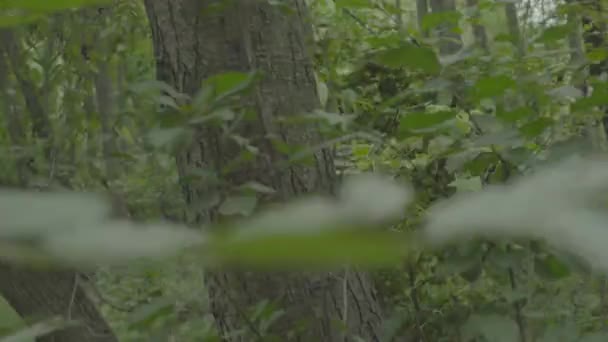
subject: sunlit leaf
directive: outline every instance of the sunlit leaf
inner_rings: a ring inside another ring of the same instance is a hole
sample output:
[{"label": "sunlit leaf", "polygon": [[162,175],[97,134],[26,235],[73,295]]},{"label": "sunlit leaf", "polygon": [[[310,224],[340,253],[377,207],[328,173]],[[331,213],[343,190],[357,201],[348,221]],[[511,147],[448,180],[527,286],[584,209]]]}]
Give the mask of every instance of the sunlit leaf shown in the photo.
[{"label": "sunlit leaf", "polygon": [[217,241],[211,245],[218,249],[211,250],[212,259],[221,264],[269,269],[330,269],[348,264],[370,267],[388,266],[397,262],[410,252],[411,248],[405,235],[400,236],[393,232],[379,231],[374,232],[344,229],[308,234],[290,233],[290,226],[287,222],[283,228],[284,234],[274,234],[262,235],[245,239],[229,239]]},{"label": "sunlit leaf", "polygon": [[403,132],[413,131],[432,127],[438,125],[456,117],[457,113],[453,111],[440,111],[438,112],[418,112],[406,113],[402,118],[400,122],[400,131]]},{"label": "sunlit leaf", "polygon": [[335,4],[337,8],[368,8],[371,6],[370,5],[369,1],[365,0],[335,0]]},{"label": "sunlit leaf", "polygon": [[557,41],[563,39],[567,38],[573,28],[569,25],[555,25],[557,26],[552,26],[545,29],[541,35],[537,40],[538,42],[547,43],[552,43]]}]

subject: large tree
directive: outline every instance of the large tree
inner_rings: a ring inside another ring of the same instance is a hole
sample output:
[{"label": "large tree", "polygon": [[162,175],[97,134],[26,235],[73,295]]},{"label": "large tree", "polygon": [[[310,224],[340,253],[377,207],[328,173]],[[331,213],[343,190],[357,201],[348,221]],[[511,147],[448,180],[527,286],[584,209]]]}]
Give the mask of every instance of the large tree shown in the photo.
[{"label": "large tree", "polygon": [[[276,189],[272,201],[286,201],[295,196],[312,192],[331,193],[336,185],[333,157],[329,150],[319,149],[312,156],[312,163],[277,168],[275,164],[286,161],[286,156],[276,149],[277,143],[295,146],[316,146],[322,139],[317,127],[311,124],[288,125],[278,119],[314,110],[319,104],[311,59],[307,51],[307,43],[311,35],[311,25],[306,22],[307,10],[304,0],[287,1],[287,7],[260,0],[212,1],[190,0],[145,0],[152,31],[157,64],[157,78],[169,84],[179,91],[191,95],[195,94],[205,79],[218,73],[260,71],[263,76],[243,103],[252,106],[257,113],[254,119],[244,120],[235,132],[255,145],[259,151],[255,158],[234,171],[223,174],[224,183],[238,185],[250,181],[256,181]],[[373,286],[366,273],[344,270],[336,273],[269,273],[238,271],[208,271],[207,280],[212,311],[219,330],[224,336],[239,329],[246,329],[248,334],[225,339],[252,341],[262,334],[248,316],[247,309],[266,298],[286,312],[269,329],[278,340],[317,341],[337,341],[359,336],[366,341],[379,340],[379,328],[382,320]],[[216,220],[218,216],[216,208],[201,208],[200,202],[212,191],[227,192],[229,188],[185,181],[191,174],[202,169],[221,172],[243,152],[236,143],[216,127],[198,127],[189,146],[178,154],[177,161],[190,213],[196,224]],[[220,10],[211,7],[223,3]]]}]

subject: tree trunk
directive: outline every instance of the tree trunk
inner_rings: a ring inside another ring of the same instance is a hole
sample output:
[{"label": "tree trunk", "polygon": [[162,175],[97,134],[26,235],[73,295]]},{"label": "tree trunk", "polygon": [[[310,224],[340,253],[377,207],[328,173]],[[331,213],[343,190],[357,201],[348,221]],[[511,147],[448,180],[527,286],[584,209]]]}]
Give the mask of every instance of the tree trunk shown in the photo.
[{"label": "tree trunk", "polygon": [[417,25],[419,31],[423,37],[427,37],[428,36],[428,32],[423,27],[423,22],[424,18],[428,13],[428,4],[427,0],[416,0]]},{"label": "tree trunk", "polygon": [[473,34],[474,36],[476,45],[487,53],[489,50],[486,31],[484,26],[479,22],[480,17],[480,13],[478,4],[478,0],[466,0],[467,7],[472,8],[473,12],[473,18],[475,21],[472,25]]},{"label": "tree trunk", "polygon": [[[583,40],[587,52],[592,51],[600,51],[606,49],[606,23],[593,18],[594,14],[599,16],[604,9],[600,0],[593,0],[586,2],[582,2],[583,8],[582,24],[585,29],[583,33]],[[591,80],[601,80],[603,76],[608,78],[608,57],[599,61],[595,61],[589,64],[588,70],[588,74]],[[606,136],[608,136],[608,106],[603,106],[604,116],[597,124],[599,127],[600,139],[593,139],[597,143],[605,146],[606,141]],[[586,91],[586,94],[590,96],[592,94]]]},{"label": "tree trunk", "polygon": [[120,164],[118,160],[117,154],[119,150],[116,142],[117,138],[114,131],[115,107],[116,109],[113,82],[110,73],[109,63],[105,60],[98,63],[98,70],[94,76],[95,91],[97,102],[97,109],[101,126],[101,144],[105,167],[105,177],[110,180],[115,180],[119,177],[120,171]]},{"label": "tree trunk", "polygon": [[0,263],[0,292],[20,316],[27,319],[31,317],[42,318],[49,318],[55,316],[77,321],[82,323],[76,326],[57,331],[37,339],[38,342],[113,342],[118,341],[90,298],[86,294],[81,284],[79,277],[76,272],[68,271],[33,271],[15,267],[4,263]]},{"label": "tree trunk", "polygon": [[[460,50],[462,46],[462,40],[459,34],[452,29],[459,24],[444,23],[438,27],[440,41],[439,42],[439,48],[441,56],[454,54]],[[430,5],[432,13],[436,13],[456,11],[456,5],[455,0],[430,0]]]},{"label": "tree trunk", "polygon": [[17,37],[12,30],[5,29],[0,31],[0,37],[2,45],[0,48],[5,55],[8,62],[12,69],[21,91],[32,122],[32,135],[37,138],[42,140],[46,146],[45,151],[45,157],[49,161],[52,157],[52,129],[49,117],[41,101],[39,92],[35,84],[27,77],[26,72],[23,53]]},{"label": "tree trunk", "polygon": [[517,57],[522,58],[525,54],[525,41],[521,34],[518,15],[517,12],[517,8],[515,3],[509,2],[505,4],[505,13],[507,21],[508,29],[514,44],[516,51]]},{"label": "tree trunk", "polygon": [[[152,29],[157,65],[157,78],[192,96],[208,76],[224,72],[257,70],[263,72],[263,77],[246,101],[256,109],[257,117],[246,120],[235,132],[246,138],[259,149],[260,153],[237,170],[222,175],[222,179],[235,186],[250,181],[256,181],[276,189],[273,201],[284,201],[301,194],[312,192],[332,193],[336,182],[333,157],[326,149],[316,151],[308,165],[292,165],[282,169],[276,167],[276,162],[284,162],[287,157],[272,147],[274,141],[299,146],[315,146],[322,140],[318,129],[312,125],[289,125],[276,120],[290,115],[301,114],[319,107],[311,60],[305,46],[312,29],[305,21],[307,15],[304,1],[290,1],[289,11],[260,0],[239,0],[226,3],[221,11],[209,9],[216,1],[184,0],[145,0],[146,7]],[[248,310],[261,301],[268,300],[286,312],[268,329],[271,336],[280,341],[345,341],[359,335],[364,341],[377,341],[382,320],[374,289],[367,274],[351,271],[309,274],[233,271],[215,271],[207,273],[207,281],[212,311],[219,331],[225,340],[236,341],[269,340]],[[187,176],[203,168],[220,173],[243,152],[232,140],[213,127],[203,127],[197,130],[189,147],[176,157],[183,182],[184,193],[195,224],[216,220],[218,216],[216,209],[200,209],[202,197],[216,190],[224,195],[229,189],[184,182]],[[247,330],[246,335],[227,336],[239,329]]]}]

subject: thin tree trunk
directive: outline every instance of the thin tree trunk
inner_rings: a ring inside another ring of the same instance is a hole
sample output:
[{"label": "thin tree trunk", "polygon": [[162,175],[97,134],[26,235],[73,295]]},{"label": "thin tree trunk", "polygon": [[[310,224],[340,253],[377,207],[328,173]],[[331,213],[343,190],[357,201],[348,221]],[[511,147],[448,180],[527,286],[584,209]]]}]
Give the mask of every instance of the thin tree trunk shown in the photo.
[{"label": "thin tree trunk", "polygon": [[8,77],[10,70],[1,48],[0,50],[0,94],[2,97],[2,103],[6,121],[6,127],[9,137],[12,142],[12,146],[16,154],[14,158],[17,173],[17,185],[21,187],[27,186],[32,172],[29,166],[29,156],[25,152],[21,150],[25,145],[26,141],[26,137],[22,122],[22,118],[18,115],[13,95],[9,93],[10,86]]},{"label": "thin tree trunk", "polygon": [[[101,148],[104,162],[106,179],[114,180],[120,175],[121,167],[117,155],[119,151],[117,140],[117,135],[114,130],[118,105],[114,81],[111,76],[111,47],[109,42],[101,36],[99,32],[93,31],[88,32],[83,32],[83,36],[90,34],[89,40],[83,37],[83,42],[86,52],[83,57],[87,59],[93,54],[97,57],[91,61],[95,64],[97,70],[91,74],[95,89],[95,95],[97,112],[101,128]],[[103,8],[88,8],[81,11],[85,19],[85,23],[90,23],[97,26],[107,20],[107,16],[112,14],[112,7],[105,7]]]},{"label": "thin tree trunk", "polygon": [[417,19],[418,29],[420,33],[421,33],[423,37],[427,37],[428,36],[428,32],[423,27],[423,20],[426,15],[427,15],[428,11],[428,4],[427,0],[416,0],[416,7]]},{"label": "thin tree trunk", "polygon": [[23,59],[22,50],[17,39],[12,31],[3,29],[0,33],[0,37],[2,40],[2,49],[13,71],[19,85],[31,118],[32,126],[32,132],[33,136],[44,141],[46,145],[46,155],[47,161],[52,159],[52,144],[51,123],[39,96],[37,88],[33,82],[27,78],[23,69]]},{"label": "thin tree trunk", "polygon": [[525,42],[521,34],[521,28],[520,30],[519,20],[517,12],[516,4],[508,1],[505,5],[505,11],[509,33],[513,39],[513,43],[516,49],[517,56],[521,58],[525,55]]},{"label": "thin tree trunk", "polygon": [[[440,37],[439,46],[440,55],[450,55],[459,51],[462,46],[462,40],[459,34],[453,31],[454,26],[457,26],[457,24],[444,23],[438,27],[439,39]],[[438,13],[452,11],[456,11],[456,7],[455,0],[430,0],[430,6],[432,13]]]},{"label": "thin tree trunk", "polygon": [[[577,12],[573,9],[569,7],[567,15],[567,21],[570,26],[571,24],[572,30],[568,36],[568,40],[570,51],[570,65],[579,65],[583,63],[585,59],[584,48],[582,38],[582,30],[581,19]],[[576,4],[577,0],[566,0],[569,5]]]},{"label": "thin tree trunk", "polygon": [[478,5],[478,0],[466,0],[466,4],[468,7],[473,8],[474,13],[472,18],[476,21],[472,25],[473,33],[477,46],[486,52],[489,52],[489,49],[487,41],[487,36],[485,28],[481,23],[477,22],[480,18],[480,15]]},{"label": "thin tree trunk", "polygon": [[114,129],[115,110],[116,106],[113,82],[109,74],[110,70],[108,61],[103,61],[98,64],[98,70],[94,76],[95,89],[97,104],[97,109],[101,126],[101,142],[103,156],[105,165],[106,177],[111,180],[115,180],[120,173],[120,165],[118,162],[117,151],[118,153],[117,138]]},{"label": "thin tree trunk", "polygon": [[[286,201],[295,196],[311,192],[333,192],[336,177],[331,153],[324,149],[313,154],[312,165],[292,165],[285,169],[278,169],[275,164],[285,161],[286,156],[273,148],[272,140],[292,145],[314,146],[322,140],[317,128],[311,125],[290,125],[278,122],[278,118],[306,112],[319,107],[311,60],[305,46],[312,29],[304,20],[308,14],[303,1],[291,1],[290,12],[261,0],[237,0],[225,5],[222,11],[208,9],[215,1],[185,0],[145,0],[146,7],[152,29],[157,65],[157,77],[182,92],[194,94],[206,78],[214,74],[230,71],[263,71],[263,77],[247,100],[257,111],[257,119],[245,120],[236,132],[256,145],[260,152],[256,158],[235,171],[222,175],[223,179],[236,186],[248,181],[256,181],[276,189],[275,201]],[[367,341],[377,341],[382,320],[374,289],[367,275],[357,271],[313,274],[233,271],[214,270],[206,275],[212,311],[219,331],[226,341],[274,340],[263,336],[259,323],[253,320],[249,312],[259,301],[268,300],[286,312],[268,329],[277,341],[337,341],[352,340],[355,334]],[[223,194],[229,189],[185,182],[188,175],[205,168],[220,172],[241,153],[240,147],[213,127],[202,127],[196,133],[189,147],[177,156],[177,161],[185,196],[196,224],[218,219],[217,210],[200,208],[200,199],[216,190]],[[246,335],[227,337],[238,329],[246,329]]]}]

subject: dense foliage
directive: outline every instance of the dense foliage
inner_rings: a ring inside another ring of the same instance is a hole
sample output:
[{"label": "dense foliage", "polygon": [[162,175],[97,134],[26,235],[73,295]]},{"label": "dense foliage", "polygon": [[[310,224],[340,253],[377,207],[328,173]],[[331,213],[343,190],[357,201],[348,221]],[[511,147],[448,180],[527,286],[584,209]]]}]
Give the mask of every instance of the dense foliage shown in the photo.
[{"label": "dense foliage", "polygon": [[[155,57],[144,4],[137,1],[47,1],[23,0],[1,2],[0,18],[0,257],[25,267],[76,267],[87,271],[93,284],[91,293],[119,340],[217,340],[207,305],[203,271],[209,267],[304,270],[335,269],[347,263],[372,270],[385,317],[385,341],[607,341],[608,288],[602,272],[608,270],[605,228],[606,162],[603,157],[607,144],[604,122],[608,114],[608,50],[605,12],[582,1],[430,1],[430,11],[417,7],[420,1],[307,0],[315,38],[312,44],[320,109],[296,119],[319,122],[327,147],[331,147],[342,183],[336,199],[312,195],[276,208],[257,201],[275,190],[257,182],[237,185],[241,191],[227,198],[210,197],[201,206],[217,206],[222,218],[206,227],[182,227],[189,221],[174,155],[193,138],[193,125],[215,125],[231,132],[240,98],[252,90],[263,75],[233,71],[212,76],[192,98],[155,79]],[[0,336],[39,335],[61,323],[46,320],[23,331],[24,324],[6,305],[0,308]],[[262,335],[281,313],[264,301],[247,313]],[[317,146],[276,146],[292,163],[306,158]],[[246,138],[234,134],[246,163],[256,151]],[[200,168],[197,180],[222,182],[222,175]],[[279,7],[290,7],[281,1],[268,1]]]}]

